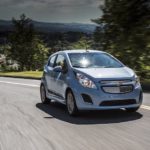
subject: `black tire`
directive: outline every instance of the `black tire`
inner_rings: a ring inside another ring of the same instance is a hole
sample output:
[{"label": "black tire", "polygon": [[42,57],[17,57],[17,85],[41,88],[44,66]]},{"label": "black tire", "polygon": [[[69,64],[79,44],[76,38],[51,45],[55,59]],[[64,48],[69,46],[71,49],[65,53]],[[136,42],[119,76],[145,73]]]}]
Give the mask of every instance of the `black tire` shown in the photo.
[{"label": "black tire", "polygon": [[78,108],[77,108],[75,99],[73,94],[71,90],[69,90],[66,95],[66,104],[68,113],[70,116],[74,116],[78,115]]},{"label": "black tire", "polygon": [[132,113],[136,112],[140,107],[135,107],[137,108],[126,108],[126,111]]},{"label": "black tire", "polygon": [[41,83],[40,90],[41,102],[44,104],[49,104],[50,102],[50,98],[49,100],[46,96],[46,93],[45,86],[42,84]]}]

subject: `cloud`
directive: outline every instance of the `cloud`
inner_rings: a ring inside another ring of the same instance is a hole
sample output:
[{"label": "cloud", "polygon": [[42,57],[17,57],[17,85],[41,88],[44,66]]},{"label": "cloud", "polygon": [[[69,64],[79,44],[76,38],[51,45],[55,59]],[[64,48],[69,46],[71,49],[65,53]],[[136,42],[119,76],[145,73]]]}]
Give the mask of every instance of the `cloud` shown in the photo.
[{"label": "cloud", "polygon": [[22,7],[38,5],[44,6],[42,5],[50,6],[50,8],[53,7],[74,7],[81,6],[79,7],[84,6],[89,6],[94,7],[103,2],[103,0],[1,0],[0,2],[0,6],[4,6],[8,7],[15,6],[17,7],[18,6]]},{"label": "cloud", "polygon": [[7,19],[18,16],[22,13],[26,13],[25,14],[33,19],[44,21],[72,22],[89,22],[91,18],[95,18],[95,17],[100,15],[100,11],[98,8],[98,6],[104,2],[104,0],[0,0],[0,18],[7,18]]}]

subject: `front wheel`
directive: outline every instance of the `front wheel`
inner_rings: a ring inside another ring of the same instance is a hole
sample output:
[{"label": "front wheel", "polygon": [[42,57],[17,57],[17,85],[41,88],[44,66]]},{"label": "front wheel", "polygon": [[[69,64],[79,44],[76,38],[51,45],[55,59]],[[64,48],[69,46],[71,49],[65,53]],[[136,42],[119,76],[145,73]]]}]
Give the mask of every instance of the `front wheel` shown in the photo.
[{"label": "front wheel", "polygon": [[128,112],[131,112],[132,113],[137,111],[140,107],[137,107],[133,108],[126,108],[127,113]]},{"label": "front wheel", "polygon": [[40,88],[40,92],[41,100],[43,104],[47,104],[51,101],[46,97],[46,92],[45,88],[43,84],[41,84]]},{"label": "front wheel", "polygon": [[78,111],[75,100],[73,93],[70,91],[68,91],[67,94],[66,98],[67,110],[69,114],[69,115],[74,116],[78,114]]}]

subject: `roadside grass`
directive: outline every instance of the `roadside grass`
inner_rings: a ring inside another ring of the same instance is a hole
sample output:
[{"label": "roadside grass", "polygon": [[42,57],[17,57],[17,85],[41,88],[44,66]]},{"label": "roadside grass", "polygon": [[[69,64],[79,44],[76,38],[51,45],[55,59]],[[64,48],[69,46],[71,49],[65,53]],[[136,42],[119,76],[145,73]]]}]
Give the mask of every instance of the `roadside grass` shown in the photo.
[{"label": "roadside grass", "polygon": [[[40,71],[25,71],[23,72],[0,72],[0,76],[7,76],[22,77],[26,77],[41,78],[42,77],[42,73],[44,72]],[[141,83],[148,84],[150,85],[150,79],[141,79]]]},{"label": "roadside grass", "polygon": [[0,76],[8,76],[21,77],[26,77],[37,78],[41,78],[42,77],[42,73],[44,72],[41,71],[26,71],[22,72],[0,72]]}]

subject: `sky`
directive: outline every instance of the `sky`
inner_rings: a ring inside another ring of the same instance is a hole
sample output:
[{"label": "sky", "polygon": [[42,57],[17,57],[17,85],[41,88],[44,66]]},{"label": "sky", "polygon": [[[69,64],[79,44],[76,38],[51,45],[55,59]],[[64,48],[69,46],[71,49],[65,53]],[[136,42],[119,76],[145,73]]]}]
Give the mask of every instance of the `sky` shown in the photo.
[{"label": "sky", "polygon": [[99,17],[103,14],[102,13],[99,8],[99,5],[103,4],[103,0],[0,0],[0,19],[9,20],[13,17],[18,18],[22,13],[26,14],[26,16],[32,19],[37,21],[48,22],[59,22],[70,23],[74,22],[79,23],[92,23],[91,20]]}]

